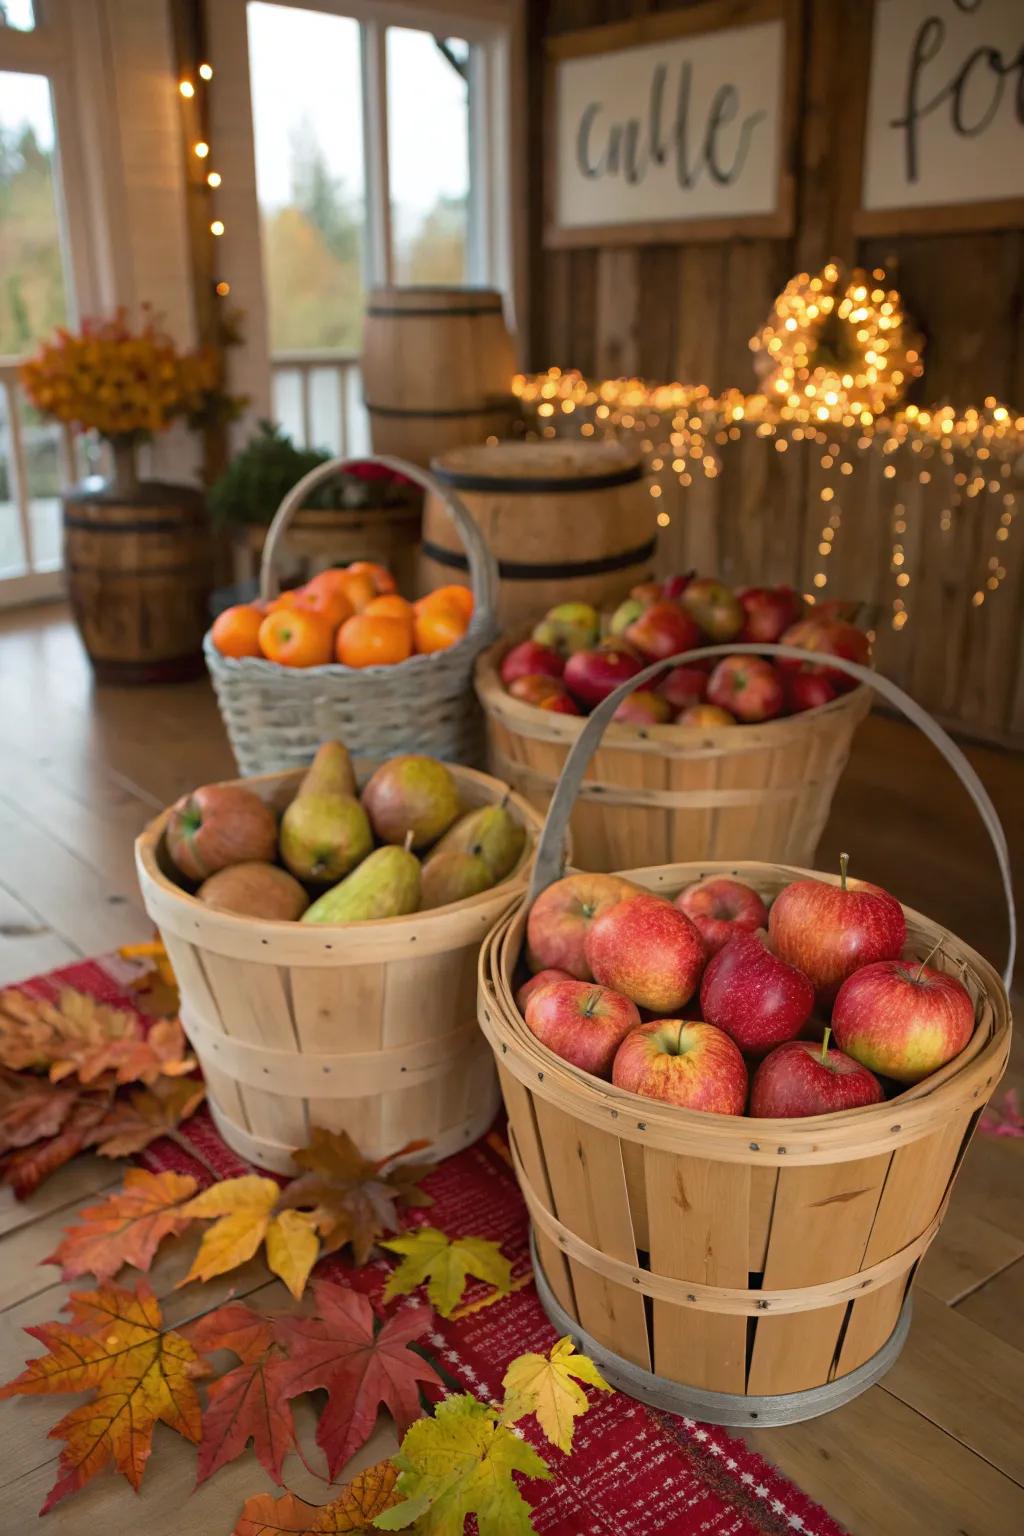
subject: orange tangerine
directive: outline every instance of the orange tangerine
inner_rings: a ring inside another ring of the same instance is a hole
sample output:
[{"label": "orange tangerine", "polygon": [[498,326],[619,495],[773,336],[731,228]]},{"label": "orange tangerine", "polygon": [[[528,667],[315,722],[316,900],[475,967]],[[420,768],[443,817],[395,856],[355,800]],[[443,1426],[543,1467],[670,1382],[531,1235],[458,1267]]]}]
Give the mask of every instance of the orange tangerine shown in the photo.
[{"label": "orange tangerine", "polygon": [[436,607],[452,608],[463,616],[467,624],[472,617],[474,604],[472,591],[469,587],[459,584],[452,584],[435,589],[418,600],[415,606],[418,613]]},{"label": "orange tangerine", "polygon": [[327,620],[334,630],[353,614],[354,610],[351,601],[342,589],[324,584],[318,585],[308,584],[296,594],[294,606],[319,614]]},{"label": "orange tangerine", "polygon": [[341,627],[337,634],[335,654],[338,661],[348,666],[357,668],[398,663],[407,659],[412,653],[412,634],[410,626],[404,619],[383,615],[371,615],[364,613],[349,618]]},{"label": "orange tangerine", "polygon": [[414,619],[414,610],[413,605],[397,593],[391,593],[380,596],[374,599],[364,611],[366,616],[385,616],[401,619],[412,630]]},{"label": "orange tangerine", "polygon": [[351,574],[367,574],[374,583],[375,590],[378,595],[383,595],[395,593],[397,589],[395,580],[391,573],[383,566],[374,562],[362,561],[351,562],[347,569]]},{"label": "orange tangerine", "polygon": [[439,603],[428,606],[417,605],[414,630],[416,650],[421,653],[432,653],[449,648],[464,636],[468,627],[468,621],[463,614],[454,608]]},{"label": "orange tangerine", "polygon": [[332,660],[334,633],[333,626],[321,615],[302,608],[277,608],[262,621],[259,632],[259,642],[265,657],[282,665],[293,667],[306,667],[324,664]]},{"label": "orange tangerine", "polygon": [[259,641],[259,633],[264,616],[260,608],[253,604],[238,604],[226,609],[218,615],[212,626],[211,636],[214,644],[222,655],[235,658],[262,656]]}]

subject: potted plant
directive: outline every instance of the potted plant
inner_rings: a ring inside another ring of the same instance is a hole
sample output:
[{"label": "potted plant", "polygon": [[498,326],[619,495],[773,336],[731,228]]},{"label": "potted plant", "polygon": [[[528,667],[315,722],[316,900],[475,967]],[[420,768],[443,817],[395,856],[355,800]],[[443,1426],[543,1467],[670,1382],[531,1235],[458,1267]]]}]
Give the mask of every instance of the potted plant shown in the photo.
[{"label": "potted plant", "polygon": [[[310,494],[306,505],[294,519],[285,539],[286,552],[295,562],[294,579],[303,579],[330,565],[365,559],[385,565],[411,588],[415,547],[419,539],[420,493],[411,480],[374,462],[351,464]],[[231,531],[235,549],[236,583],[252,582],[267,528],[286,494],[310,471],[331,458],[325,450],[298,448],[281,427],[263,419],[247,444],[209,490],[209,504],[214,526]]]},{"label": "potted plant", "polygon": [[72,609],[98,681],[129,683],[179,680],[202,671],[201,642],[206,625],[211,563],[207,514],[202,491],[183,485],[138,480],[137,447],[184,417],[190,428],[198,429],[231,405],[221,388],[221,355],[212,347],[181,351],[145,305],[136,328],[122,309],[111,319],[86,319],[77,332],[61,328],[21,368],[21,382],[30,401],[41,413],[107,442],[113,471],[106,480],[93,476],[64,495],[64,551]]}]

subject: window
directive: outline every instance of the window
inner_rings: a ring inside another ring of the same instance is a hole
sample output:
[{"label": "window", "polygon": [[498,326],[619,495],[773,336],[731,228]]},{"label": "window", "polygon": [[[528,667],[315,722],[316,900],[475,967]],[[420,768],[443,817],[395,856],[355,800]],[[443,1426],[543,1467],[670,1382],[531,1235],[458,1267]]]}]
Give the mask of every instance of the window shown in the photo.
[{"label": "window", "polygon": [[378,0],[330,0],[247,0],[245,22],[253,127],[253,152],[262,262],[262,293],[248,296],[266,309],[272,412],[296,440],[338,451],[362,451],[369,445],[357,369],[367,291],[379,284],[476,284],[508,287],[509,263],[505,254],[508,188],[493,185],[506,142],[508,20],[481,21],[477,8],[461,15],[458,0],[448,9]]},{"label": "window", "polygon": [[15,30],[24,31],[34,30],[35,20],[33,0],[0,0],[0,28],[5,27]]},{"label": "window", "polygon": [[[50,83],[45,75],[0,69],[0,600],[12,593],[25,580],[58,572],[61,561],[59,492],[66,467],[66,443],[57,426],[40,418],[23,397],[18,384],[17,359],[69,315],[69,293],[65,270],[55,152],[55,128]],[[24,0],[0,0],[0,49],[5,28],[28,30],[34,26],[32,7]]]}]

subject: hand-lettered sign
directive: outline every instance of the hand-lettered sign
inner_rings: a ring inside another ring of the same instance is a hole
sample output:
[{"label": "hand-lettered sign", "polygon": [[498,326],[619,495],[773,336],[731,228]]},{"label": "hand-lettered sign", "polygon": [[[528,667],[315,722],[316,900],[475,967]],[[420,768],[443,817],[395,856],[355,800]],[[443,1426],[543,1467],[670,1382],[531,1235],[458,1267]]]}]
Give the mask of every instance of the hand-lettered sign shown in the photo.
[{"label": "hand-lettered sign", "polygon": [[1024,222],[1024,0],[875,0],[871,66],[864,144],[860,229],[888,231],[1017,225]]},{"label": "hand-lettered sign", "polygon": [[793,61],[784,3],[755,0],[741,5],[712,4],[556,38],[551,41],[548,241],[558,246],[721,237],[730,232],[786,234],[792,217],[787,145],[792,120],[790,92]]}]

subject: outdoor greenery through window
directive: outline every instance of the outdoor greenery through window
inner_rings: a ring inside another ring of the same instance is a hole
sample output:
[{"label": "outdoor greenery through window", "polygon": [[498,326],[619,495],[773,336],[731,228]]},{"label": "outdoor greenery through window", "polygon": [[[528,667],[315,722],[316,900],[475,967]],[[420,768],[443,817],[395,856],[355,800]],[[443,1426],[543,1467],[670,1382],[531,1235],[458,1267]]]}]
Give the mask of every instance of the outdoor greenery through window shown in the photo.
[{"label": "outdoor greenery through window", "polygon": [[23,31],[33,30],[35,26],[35,20],[33,0],[0,0],[0,26]]},{"label": "outdoor greenery through window", "polygon": [[[371,284],[367,258],[368,194],[364,137],[360,23],[351,18],[252,0],[247,9],[257,178],[272,352],[324,349],[358,353],[366,289]],[[435,39],[429,32],[390,27],[386,29],[388,164],[392,237],[391,274],[395,282],[459,283],[469,280],[469,44],[457,38]]]}]

